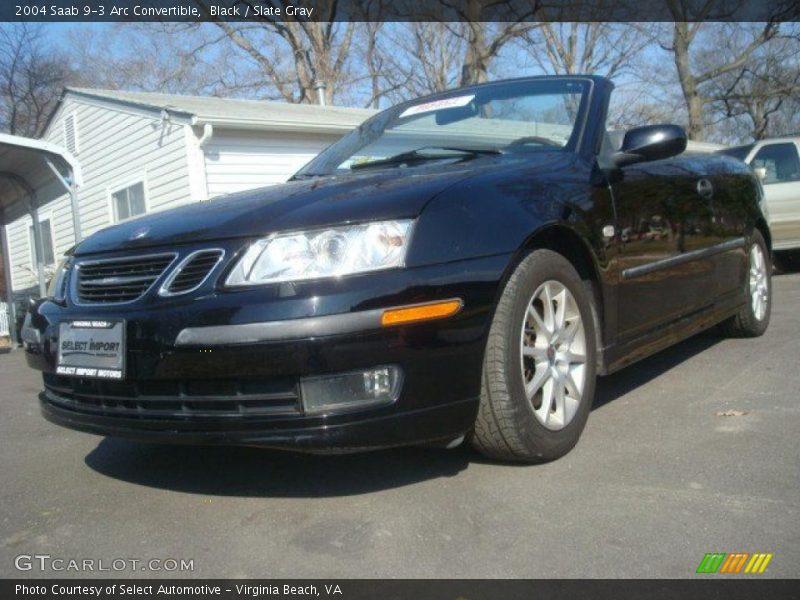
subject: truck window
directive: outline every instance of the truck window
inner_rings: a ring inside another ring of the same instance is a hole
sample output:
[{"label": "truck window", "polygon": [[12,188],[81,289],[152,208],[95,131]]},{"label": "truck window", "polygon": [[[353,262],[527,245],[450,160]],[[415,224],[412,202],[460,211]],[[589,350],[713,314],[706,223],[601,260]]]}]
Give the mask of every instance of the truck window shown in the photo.
[{"label": "truck window", "polygon": [[763,184],[781,183],[800,180],[800,162],[796,146],[792,143],[779,143],[762,146],[751,162],[752,168],[766,168],[766,177]]}]

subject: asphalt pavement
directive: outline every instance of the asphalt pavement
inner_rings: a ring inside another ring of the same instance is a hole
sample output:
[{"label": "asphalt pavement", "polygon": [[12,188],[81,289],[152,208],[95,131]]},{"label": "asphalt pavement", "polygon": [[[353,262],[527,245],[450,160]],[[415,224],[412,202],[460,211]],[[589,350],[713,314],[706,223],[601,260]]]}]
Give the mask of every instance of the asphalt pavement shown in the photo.
[{"label": "asphalt pavement", "polygon": [[[315,456],[246,448],[156,446],[104,438],[63,429],[44,421],[38,409],[39,374],[27,368],[21,350],[0,357],[0,577],[56,576],[337,578],[352,577],[645,577],[693,577],[706,552],[768,552],[774,555],[763,577],[800,577],[800,273],[775,277],[772,323],[765,337],[750,340],[697,336],[599,382],[597,400],[577,449],[559,461],[540,466],[512,466],[486,461],[468,448],[446,450],[411,448],[357,455]],[[192,560],[193,571],[147,571],[130,560]],[[37,560],[49,561],[94,560],[95,572],[39,570]]]}]

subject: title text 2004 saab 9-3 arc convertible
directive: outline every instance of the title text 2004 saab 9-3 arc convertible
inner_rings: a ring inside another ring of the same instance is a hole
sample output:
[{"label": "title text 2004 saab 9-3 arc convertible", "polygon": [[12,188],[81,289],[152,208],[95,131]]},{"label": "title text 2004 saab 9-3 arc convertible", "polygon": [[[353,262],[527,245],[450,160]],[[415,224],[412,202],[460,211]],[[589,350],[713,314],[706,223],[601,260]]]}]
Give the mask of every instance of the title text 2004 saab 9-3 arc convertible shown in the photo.
[{"label": "title text 2004 saab 9-3 arc convertible", "polygon": [[759,336],[770,319],[770,238],[759,181],[745,164],[725,156],[686,156],[684,130],[671,124],[632,128],[618,141],[603,126],[613,84],[596,76],[520,78],[467,87],[405,103],[381,112],[315,158],[285,185],[241,193],[129,221],[96,233],[72,249],[53,280],[49,297],[33,305],[25,330],[29,364],[43,371],[42,412],[53,422],[83,431],[167,442],[242,444],[313,451],[351,451],[418,443],[456,444],[465,435],[481,452],[499,459],[534,462],[558,458],[575,445],[590,412],[596,379],[714,324],[734,335]]}]

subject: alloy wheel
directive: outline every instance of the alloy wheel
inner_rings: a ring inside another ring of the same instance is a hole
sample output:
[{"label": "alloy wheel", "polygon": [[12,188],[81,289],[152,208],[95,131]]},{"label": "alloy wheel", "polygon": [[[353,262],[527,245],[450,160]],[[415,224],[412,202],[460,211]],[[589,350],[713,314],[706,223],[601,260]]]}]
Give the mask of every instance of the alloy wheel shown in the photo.
[{"label": "alloy wheel", "polygon": [[524,391],[537,420],[548,430],[561,430],[571,422],[578,410],[583,394],[586,377],[586,336],[582,317],[572,293],[558,281],[550,280],[541,284],[534,293],[528,305],[521,332],[521,355]]},{"label": "alloy wheel", "polygon": [[749,261],[750,265],[749,276],[749,291],[751,298],[751,306],[753,314],[758,321],[763,320],[766,315],[769,297],[769,286],[766,262],[763,250],[759,244],[754,244],[750,250]]}]

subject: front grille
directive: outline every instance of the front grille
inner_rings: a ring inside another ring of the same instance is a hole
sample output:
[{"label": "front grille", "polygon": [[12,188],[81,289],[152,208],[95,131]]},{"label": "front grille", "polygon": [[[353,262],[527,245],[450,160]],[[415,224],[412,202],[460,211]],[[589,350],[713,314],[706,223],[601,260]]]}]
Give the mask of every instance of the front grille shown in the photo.
[{"label": "front grille", "polygon": [[140,298],[164,272],[176,257],[174,253],[82,262],[76,269],[77,279],[77,296],[79,301],[85,303],[112,303],[129,302]]},{"label": "front grille", "polygon": [[65,377],[53,374],[44,374],[45,393],[50,402],[63,408],[85,413],[130,418],[164,419],[245,418],[289,414],[301,414],[300,398],[295,379],[209,380],[145,380],[111,381]]},{"label": "front grille", "polygon": [[222,259],[224,252],[219,249],[198,251],[188,256],[176,269],[164,285],[161,292],[164,295],[176,295],[188,293],[198,288]]}]

